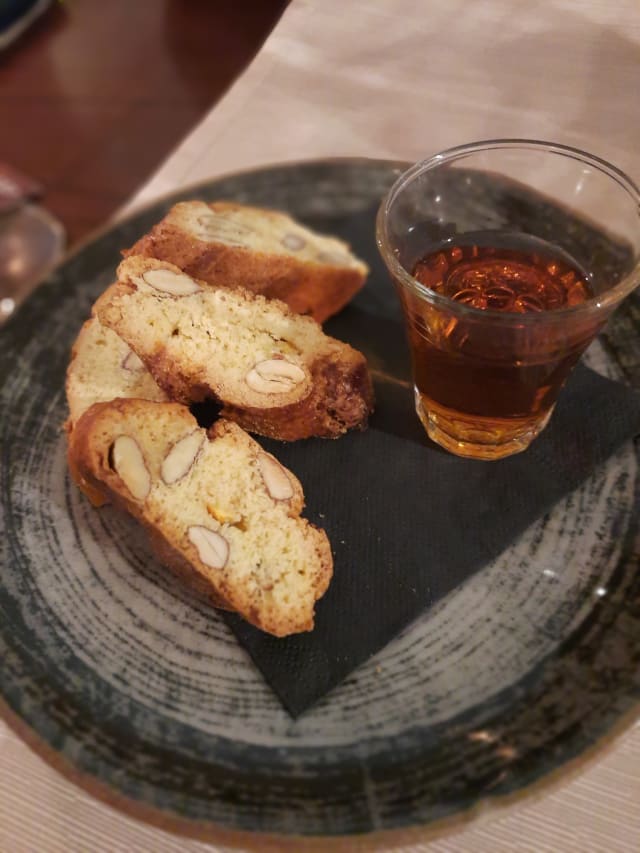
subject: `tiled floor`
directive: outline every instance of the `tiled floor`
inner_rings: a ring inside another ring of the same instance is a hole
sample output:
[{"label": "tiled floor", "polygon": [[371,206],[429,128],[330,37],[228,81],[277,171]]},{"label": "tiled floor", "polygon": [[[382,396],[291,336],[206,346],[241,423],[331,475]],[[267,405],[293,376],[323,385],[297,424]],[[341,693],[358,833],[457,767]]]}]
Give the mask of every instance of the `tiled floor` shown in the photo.
[{"label": "tiled floor", "polygon": [[19,42],[0,55],[0,158],[45,184],[44,204],[66,225],[70,244],[104,222],[158,165],[216,101],[253,57],[286,6],[286,0],[57,0],[49,11]]}]

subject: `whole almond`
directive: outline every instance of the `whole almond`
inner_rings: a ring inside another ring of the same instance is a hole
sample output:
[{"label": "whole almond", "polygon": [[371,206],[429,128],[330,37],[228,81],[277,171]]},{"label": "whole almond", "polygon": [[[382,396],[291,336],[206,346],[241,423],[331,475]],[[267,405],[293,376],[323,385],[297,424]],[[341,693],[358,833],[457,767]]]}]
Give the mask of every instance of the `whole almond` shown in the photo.
[{"label": "whole almond", "polygon": [[134,499],[144,501],[147,497],[151,488],[151,477],[145,463],[143,452],[137,442],[131,437],[127,435],[120,435],[115,440],[112,446],[112,457],[113,467]]},{"label": "whole almond", "polygon": [[197,429],[178,440],[172,447],[163,461],[161,468],[161,476],[166,485],[172,485],[184,477],[191,469],[202,447],[205,437],[204,432]]},{"label": "whole almond", "polygon": [[206,527],[198,525],[195,525],[188,528],[188,536],[190,541],[196,548],[201,562],[210,567],[216,569],[220,569],[225,566],[229,555],[229,545],[226,539],[218,533]]}]

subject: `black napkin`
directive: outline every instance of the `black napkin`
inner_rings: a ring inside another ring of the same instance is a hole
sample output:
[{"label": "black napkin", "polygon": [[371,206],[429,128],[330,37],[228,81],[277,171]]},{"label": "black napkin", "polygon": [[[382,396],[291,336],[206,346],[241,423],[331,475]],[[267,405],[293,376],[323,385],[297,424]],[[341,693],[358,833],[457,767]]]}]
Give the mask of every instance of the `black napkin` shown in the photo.
[{"label": "black napkin", "polygon": [[622,444],[640,432],[640,395],[579,365],[561,395],[549,426],[526,452],[495,463],[467,460],[449,455],[428,440],[415,414],[404,334],[392,288],[376,257],[371,211],[343,222],[312,221],[313,226],[343,234],[372,265],[371,279],[353,304],[328,324],[327,331],[364,350],[374,374],[377,405],[367,432],[349,434],[335,441],[317,439],[289,444],[260,441],[301,479],[306,495],[306,517],[327,531],[334,553],[334,575],[330,588],[316,608],[316,626],[312,632],[281,639],[264,634],[230,613],[225,618],[287,710],[297,717],[438,600],[500,554],[522,531],[581,483]]}]

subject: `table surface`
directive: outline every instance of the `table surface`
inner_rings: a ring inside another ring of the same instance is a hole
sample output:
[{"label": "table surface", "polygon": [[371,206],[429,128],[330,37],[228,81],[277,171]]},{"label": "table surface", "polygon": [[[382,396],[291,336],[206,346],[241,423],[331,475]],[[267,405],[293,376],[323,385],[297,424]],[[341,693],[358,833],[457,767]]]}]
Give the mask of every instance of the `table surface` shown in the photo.
[{"label": "table surface", "polygon": [[[357,156],[417,160],[446,147],[482,138],[515,137],[550,139],[586,149],[607,159],[640,181],[640,4],[635,0],[541,0],[533,5],[522,0],[487,0],[476,4],[460,0],[386,0],[385,4],[364,0],[295,0],[246,73],[129,203],[120,215],[166,192],[225,173],[271,163],[320,157]],[[640,725],[636,725],[579,772],[505,808],[486,810],[471,824],[458,826],[441,838],[389,846],[396,853],[418,851],[437,853],[540,851],[636,853],[640,837]],[[81,851],[150,851],[166,853],[181,851],[227,851],[231,847],[178,838],[127,816],[92,798],[44,763],[7,726],[0,722],[0,850],[12,853],[75,853]]]}]

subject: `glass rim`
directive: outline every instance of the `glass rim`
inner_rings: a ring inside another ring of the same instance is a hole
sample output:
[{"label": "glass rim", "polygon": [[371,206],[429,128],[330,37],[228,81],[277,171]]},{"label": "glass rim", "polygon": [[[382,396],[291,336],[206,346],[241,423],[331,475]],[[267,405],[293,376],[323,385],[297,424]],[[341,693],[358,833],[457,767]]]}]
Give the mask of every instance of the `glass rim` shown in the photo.
[{"label": "glass rim", "polygon": [[566,157],[591,165],[612,179],[629,195],[636,205],[640,225],[640,187],[621,170],[604,159],[574,147],[548,141],[520,138],[499,138],[473,142],[449,148],[413,164],[398,177],[382,200],[376,218],[376,240],[379,251],[392,276],[402,285],[432,305],[451,310],[470,319],[497,321],[501,323],[535,324],[611,310],[640,284],[640,258],[629,273],[616,284],[605,292],[576,305],[558,309],[524,313],[498,311],[493,309],[481,309],[459,303],[425,286],[416,279],[403,267],[390,245],[387,224],[390,208],[400,191],[419,175],[445,164],[482,151],[506,149],[535,150],[544,151]]}]

